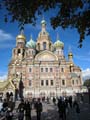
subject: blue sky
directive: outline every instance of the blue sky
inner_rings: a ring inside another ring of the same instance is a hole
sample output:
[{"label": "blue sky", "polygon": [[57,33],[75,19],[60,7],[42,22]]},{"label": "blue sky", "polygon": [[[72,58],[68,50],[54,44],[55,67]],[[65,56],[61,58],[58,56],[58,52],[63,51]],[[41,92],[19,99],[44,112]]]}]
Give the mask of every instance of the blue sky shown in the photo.
[{"label": "blue sky", "polygon": [[[74,58],[73,59],[74,63],[78,66],[83,70],[84,75],[89,74],[90,76],[90,36],[86,36],[84,42],[83,41],[83,46],[82,48],[78,48],[79,35],[76,29],[71,29],[69,28],[65,30],[61,29],[61,27],[59,27],[55,30],[51,27],[49,17],[50,16],[53,16],[54,14],[52,15],[52,12],[46,12],[48,13],[44,14],[44,17],[47,23],[47,27],[46,28],[50,35],[51,39],[53,43],[56,41],[57,34],[58,32],[59,37],[62,42],[64,42],[64,53],[67,60],[68,58],[68,53],[69,49],[71,49],[73,53]],[[3,17],[3,13],[6,11],[1,11],[0,14],[0,79],[1,79],[5,78],[8,71],[8,65],[11,59],[12,53],[12,49],[15,47],[16,43],[16,36],[20,33],[19,30],[17,22],[11,23],[4,23]],[[35,27],[29,24],[25,25],[24,33],[26,37],[27,41],[29,41],[30,37],[31,34],[33,38],[36,42],[38,34],[39,33],[41,29],[41,25],[40,23],[42,19],[41,15],[40,17],[38,17],[37,23]]]}]

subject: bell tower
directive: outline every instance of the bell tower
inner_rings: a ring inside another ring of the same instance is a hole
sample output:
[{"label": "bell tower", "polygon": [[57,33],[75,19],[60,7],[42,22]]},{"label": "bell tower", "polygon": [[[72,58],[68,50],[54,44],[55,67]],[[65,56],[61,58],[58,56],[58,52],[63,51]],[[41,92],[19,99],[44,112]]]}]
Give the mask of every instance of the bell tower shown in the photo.
[{"label": "bell tower", "polygon": [[13,50],[12,55],[13,59],[22,59],[25,55],[25,51],[26,37],[24,35],[24,31],[25,30],[21,29],[20,33],[16,38],[16,46]]},{"label": "bell tower", "polygon": [[46,21],[43,19],[41,22],[41,32],[39,33],[37,41],[36,46],[37,51],[41,51],[46,50],[52,51],[53,47],[52,46],[52,42],[51,42],[49,34],[46,30]]}]

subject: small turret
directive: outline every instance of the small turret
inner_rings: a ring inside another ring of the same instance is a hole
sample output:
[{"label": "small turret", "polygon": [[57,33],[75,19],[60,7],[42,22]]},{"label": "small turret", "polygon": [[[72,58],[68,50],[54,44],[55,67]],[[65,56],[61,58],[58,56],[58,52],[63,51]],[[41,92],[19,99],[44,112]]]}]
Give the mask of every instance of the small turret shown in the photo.
[{"label": "small turret", "polygon": [[26,47],[34,49],[36,48],[36,43],[32,38],[32,36],[31,36],[29,41],[26,43]]},{"label": "small turret", "polygon": [[26,37],[24,36],[24,32],[23,31],[25,30],[21,29],[20,33],[16,38],[16,46],[19,47],[24,47],[26,42]]},{"label": "small turret", "polygon": [[73,56],[72,52],[69,52],[68,55],[68,60],[71,62],[73,62]]},{"label": "small turret", "polygon": [[55,44],[54,42],[55,54],[56,54],[62,57],[64,56],[63,53],[64,43],[61,41],[60,40],[58,35],[57,33],[57,38]]}]

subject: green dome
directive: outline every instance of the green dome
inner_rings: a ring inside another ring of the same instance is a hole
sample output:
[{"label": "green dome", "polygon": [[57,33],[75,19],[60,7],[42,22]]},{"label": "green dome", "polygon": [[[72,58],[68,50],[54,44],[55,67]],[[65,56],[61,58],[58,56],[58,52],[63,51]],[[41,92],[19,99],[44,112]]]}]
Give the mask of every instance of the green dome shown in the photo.
[{"label": "green dome", "polygon": [[64,43],[62,41],[58,40],[54,43],[54,45],[57,49],[57,47],[63,48],[64,47]]},{"label": "green dome", "polygon": [[42,19],[41,24],[45,24],[46,26],[46,22],[47,21],[43,20]]},{"label": "green dome", "polygon": [[27,42],[26,47],[35,49],[36,45],[36,43],[32,38],[31,36],[30,41]]}]

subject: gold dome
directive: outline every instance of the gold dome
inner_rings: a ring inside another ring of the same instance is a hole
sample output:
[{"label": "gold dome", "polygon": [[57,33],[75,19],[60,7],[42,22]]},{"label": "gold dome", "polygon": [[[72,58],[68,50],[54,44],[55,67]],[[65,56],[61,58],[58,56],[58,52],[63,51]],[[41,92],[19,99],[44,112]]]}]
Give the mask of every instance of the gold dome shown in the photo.
[{"label": "gold dome", "polygon": [[73,55],[71,51],[68,55],[69,56],[73,57]]},{"label": "gold dome", "polygon": [[25,42],[26,38],[23,34],[21,34],[16,37],[17,40],[20,39],[24,40]]},{"label": "gold dome", "polygon": [[59,40],[57,40],[54,44],[55,47],[59,47],[63,48],[64,47],[64,43]]}]

